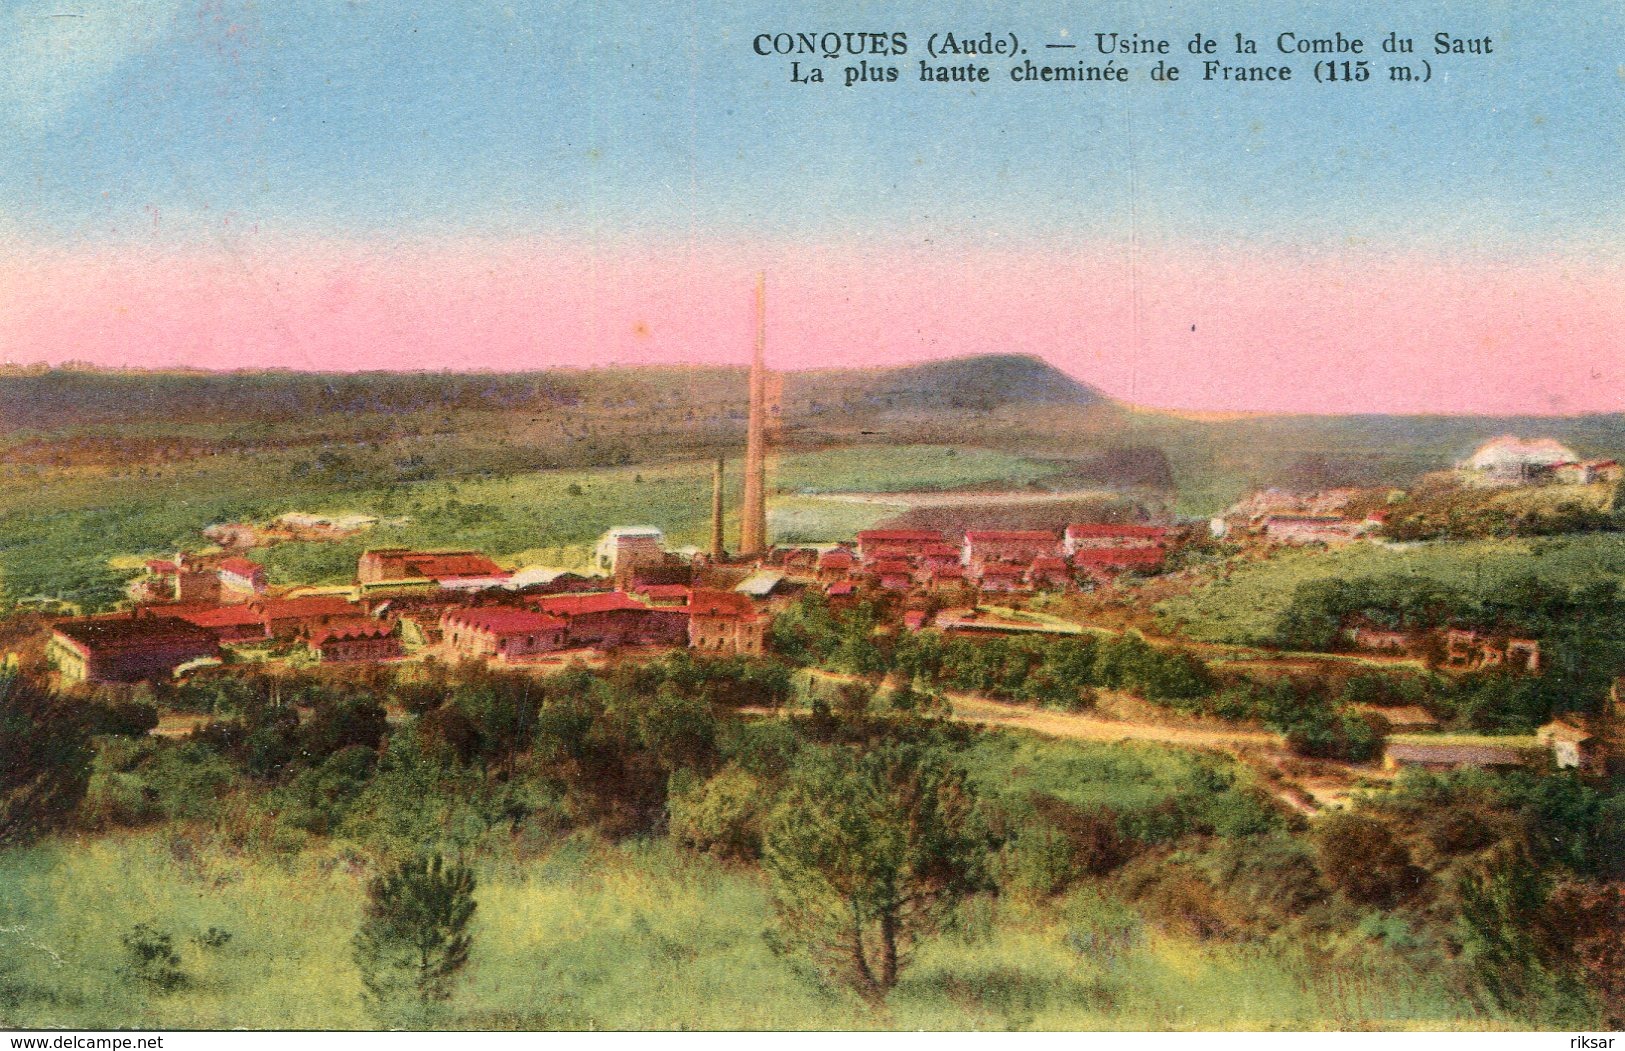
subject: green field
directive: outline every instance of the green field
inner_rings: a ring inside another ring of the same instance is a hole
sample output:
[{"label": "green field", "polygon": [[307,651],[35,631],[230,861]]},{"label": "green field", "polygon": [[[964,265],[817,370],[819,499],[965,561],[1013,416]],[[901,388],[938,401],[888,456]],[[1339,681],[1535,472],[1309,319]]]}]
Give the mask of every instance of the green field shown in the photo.
[{"label": "green field", "polygon": [[[1246,943],[1199,939],[1160,927],[1116,895],[1110,883],[1087,880],[1057,898],[982,897],[969,902],[949,933],[926,942],[883,1007],[818,982],[763,938],[773,919],[760,872],[682,851],[663,838],[608,843],[584,834],[551,840],[522,832],[515,839],[486,839],[473,858],[479,874],[473,956],[457,994],[433,1024],[459,1028],[676,1029],[1215,1029],[1496,1028],[1505,1023],[1447,992],[1443,980],[1373,943],[1351,943],[1332,960],[1313,961],[1289,939]],[[375,858],[358,842],[318,838],[247,847],[223,832],[234,807],[228,798],[217,822],[174,823],[144,831],[60,839],[0,855],[0,1026],[88,1028],[371,1028],[349,948]],[[1072,804],[1160,814],[1169,804],[1233,813],[1248,784],[1228,760],[1147,746],[1075,745],[1001,733],[983,736],[964,759],[987,798],[1017,807],[1033,790],[1054,794]],[[186,981],[165,992],[130,977],[120,937],[136,922],[172,935]],[[225,944],[210,948],[196,937],[214,927],[230,934]]]},{"label": "green field", "polygon": [[1394,548],[1362,543],[1330,551],[1283,550],[1264,561],[1237,566],[1225,577],[1199,586],[1186,595],[1164,600],[1155,607],[1161,629],[1206,641],[1247,644],[1272,641],[1280,615],[1292,600],[1294,589],[1305,580],[1346,579],[1391,574],[1428,578],[1463,589],[1473,595],[1491,595],[1511,581],[1531,574],[1554,585],[1577,586],[1600,582],[1617,584],[1625,575],[1625,534],[1588,534],[1556,538],[1423,543]]}]

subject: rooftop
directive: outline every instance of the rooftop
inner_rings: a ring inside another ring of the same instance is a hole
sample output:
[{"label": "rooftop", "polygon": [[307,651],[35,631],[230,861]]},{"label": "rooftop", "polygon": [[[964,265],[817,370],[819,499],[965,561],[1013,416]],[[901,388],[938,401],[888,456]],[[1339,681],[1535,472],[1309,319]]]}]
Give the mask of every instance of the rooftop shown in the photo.
[{"label": "rooftop", "polygon": [[88,648],[128,648],[177,644],[193,644],[209,648],[216,644],[215,636],[203,628],[176,617],[162,616],[111,616],[62,621],[53,626],[56,632]]},{"label": "rooftop", "polygon": [[648,612],[649,607],[618,591],[561,595],[544,597],[536,600],[536,605],[544,612],[560,616],[571,616],[624,610]]},{"label": "rooftop", "polygon": [[567,622],[561,618],[530,610],[513,607],[483,607],[457,610],[446,613],[445,620],[449,623],[454,622],[475,630],[486,631],[496,634],[518,634],[556,630],[566,626]]}]

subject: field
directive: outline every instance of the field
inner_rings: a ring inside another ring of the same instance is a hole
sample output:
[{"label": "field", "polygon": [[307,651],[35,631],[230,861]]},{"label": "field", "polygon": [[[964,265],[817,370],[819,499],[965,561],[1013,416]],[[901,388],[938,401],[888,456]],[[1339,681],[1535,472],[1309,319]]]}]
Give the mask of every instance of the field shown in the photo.
[{"label": "field", "polygon": [[[1286,940],[1264,943],[1205,941],[1161,929],[1100,885],[1087,883],[1055,899],[981,898],[968,904],[953,931],[924,945],[885,1007],[874,1007],[818,982],[763,939],[772,922],[764,883],[756,871],[680,851],[663,838],[610,843],[580,835],[536,845],[521,837],[480,856],[473,955],[465,983],[435,1024],[458,1028],[726,1029],[1219,1029],[1496,1028],[1502,1023],[1449,994],[1437,979],[1374,945],[1354,947],[1333,965],[1313,962]],[[316,839],[300,850],[234,847],[209,826],[177,824],[151,830],[49,842],[0,856],[0,1026],[84,1028],[365,1028],[374,1024],[362,1008],[348,941],[359,920],[369,855],[344,841]],[[1015,804],[1038,789],[1080,805],[1108,804],[1136,812],[1177,798],[1231,812],[1234,801],[1211,788],[1230,766],[1224,760],[1153,747],[1055,743],[1011,734],[985,735],[965,760],[986,794]],[[138,921],[173,935],[186,981],[165,993],[127,977],[120,935]],[[215,927],[230,939],[212,948],[197,937]]]},{"label": "field", "polygon": [[[675,545],[708,543],[712,465],[694,461],[586,470],[559,469],[376,483],[376,464],[354,463],[341,470],[319,470],[303,453],[228,454],[136,471],[89,467],[49,471],[8,467],[10,485],[0,492],[0,583],[7,598],[52,595],[94,607],[114,602],[131,571],[111,567],[201,544],[203,526],[233,519],[262,520],[291,509],[319,513],[361,512],[401,521],[339,543],[285,543],[258,552],[275,583],[347,581],[362,548],[393,545],[477,547],[504,561],[580,566],[592,541],[613,524],[659,524]],[[923,460],[912,447],[870,446],[861,449],[798,453],[777,458],[772,481],[776,488],[905,492],[985,484],[1005,476],[1038,477],[1049,467],[993,451],[937,449],[938,455]],[[837,505],[787,494],[772,502],[775,535],[803,541],[843,539],[894,511],[885,505]],[[729,472],[727,535],[735,536],[739,481],[737,461]]]},{"label": "field", "polygon": [[1474,595],[1492,594],[1512,580],[1531,575],[1548,582],[1572,587],[1601,582],[1616,584],[1625,573],[1625,534],[1589,534],[1555,538],[1422,543],[1399,546],[1361,544],[1324,552],[1284,550],[1263,561],[1234,566],[1224,577],[1196,587],[1186,595],[1165,599],[1155,607],[1160,628],[1204,641],[1244,644],[1267,642],[1274,636],[1279,615],[1291,601],[1294,589],[1304,581],[1335,578],[1348,579],[1387,574],[1400,574],[1428,578],[1464,589]]}]

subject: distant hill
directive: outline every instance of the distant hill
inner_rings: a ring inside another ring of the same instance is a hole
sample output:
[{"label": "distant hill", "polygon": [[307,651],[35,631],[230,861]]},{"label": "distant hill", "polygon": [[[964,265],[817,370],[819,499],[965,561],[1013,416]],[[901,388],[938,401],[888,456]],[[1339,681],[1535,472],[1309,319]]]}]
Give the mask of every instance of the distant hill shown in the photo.
[{"label": "distant hill", "polygon": [[[390,481],[559,468],[590,468],[737,455],[743,445],[748,377],[742,367],[649,366],[508,373],[227,373],[25,368],[0,369],[0,463],[29,467],[129,466],[240,452],[308,460],[307,470],[325,471],[358,448],[387,461]],[[804,450],[872,444],[983,448],[1056,463],[1055,484],[1176,490],[1181,514],[1206,515],[1260,486],[1409,485],[1425,473],[1450,466],[1484,440],[1503,434],[1556,438],[1588,457],[1625,458],[1625,415],[1507,418],[1456,416],[1251,416],[1208,419],[1127,407],[1033,356],[995,354],[876,369],[813,369],[784,372],[779,448]],[[378,472],[358,469],[357,484]]]},{"label": "distant hill", "polygon": [[984,411],[1013,403],[1077,406],[1093,406],[1110,401],[1103,393],[1071,377],[1037,357],[1024,355],[986,355],[874,370],[817,370],[787,374],[786,398],[859,400],[870,406],[892,410],[943,409]]}]

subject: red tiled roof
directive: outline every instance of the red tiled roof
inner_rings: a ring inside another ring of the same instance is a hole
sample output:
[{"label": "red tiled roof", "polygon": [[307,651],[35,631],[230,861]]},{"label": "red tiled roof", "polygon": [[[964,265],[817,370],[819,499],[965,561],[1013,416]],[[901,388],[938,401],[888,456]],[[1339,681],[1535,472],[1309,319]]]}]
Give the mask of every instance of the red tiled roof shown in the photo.
[{"label": "red tiled roof", "polygon": [[208,608],[178,611],[173,615],[198,627],[211,628],[237,627],[263,624],[263,618],[261,614],[245,605],[229,605]]},{"label": "red tiled roof", "polygon": [[732,616],[754,616],[754,609],[748,597],[740,593],[709,590],[696,590],[691,597],[687,610],[691,615]]},{"label": "red tiled roof", "polygon": [[945,543],[926,545],[919,553],[925,557],[947,557],[957,559],[961,553],[959,547]]},{"label": "red tiled roof", "polygon": [[391,622],[382,622],[369,618],[359,617],[339,623],[327,625],[310,635],[309,646],[318,647],[330,641],[336,641],[385,638],[393,634],[395,625]]},{"label": "red tiled roof", "polygon": [[854,563],[854,556],[851,552],[844,549],[837,549],[826,552],[820,556],[819,565],[826,568],[849,567]]},{"label": "red tiled roof", "polygon": [[936,566],[929,571],[933,578],[964,578],[966,568],[958,564]]},{"label": "red tiled roof", "polygon": [[541,598],[534,603],[544,612],[560,616],[568,616],[624,610],[647,611],[648,607],[619,591],[612,592],[560,595]]},{"label": "red tiled roof", "polygon": [[638,589],[639,593],[650,598],[685,598],[690,594],[690,589],[687,585],[675,584],[656,584],[643,586]]},{"label": "red tiled roof", "polygon": [[861,530],[857,535],[858,542],[865,544],[892,542],[915,543],[943,542],[946,537],[938,530],[906,530],[902,529],[886,530]]},{"label": "red tiled roof", "polygon": [[232,557],[223,560],[218,566],[221,571],[233,573],[245,577],[251,577],[255,574],[263,571],[263,567],[252,561],[244,558]]},{"label": "red tiled roof", "polygon": [[1035,571],[1065,571],[1067,567],[1065,560],[1057,556],[1038,556],[1031,562],[1031,569]]},{"label": "red tiled roof", "polygon": [[217,646],[217,640],[213,634],[185,620],[167,616],[111,616],[60,621],[53,626],[56,632],[89,649],[104,648],[118,649],[186,643],[206,647]]},{"label": "red tiled roof", "polygon": [[152,574],[172,574],[178,572],[178,567],[173,561],[153,559],[146,562],[145,565],[147,571]]},{"label": "red tiled roof", "polygon": [[1054,542],[1056,538],[1052,532],[1039,530],[981,530],[977,531],[968,531],[965,535],[967,541],[972,543],[1010,541]]},{"label": "red tiled roof", "polygon": [[266,599],[250,603],[250,607],[261,612],[264,617],[271,619],[283,619],[293,617],[333,616],[356,612],[358,608],[343,598],[327,596],[311,596],[291,599]]},{"label": "red tiled roof", "polygon": [[487,556],[476,552],[459,552],[440,553],[413,553],[403,558],[407,575],[433,578],[510,576],[512,575]]},{"label": "red tiled roof", "polygon": [[993,577],[1021,577],[1024,568],[1011,564],[988,564],[982,568],[981,573],[982,578]]},{"label": "red tiled roof", "polygon": [[881,575],[908,574],[912,573],[913,569],[907,562],[899,560],[886,560],[874,563],[870,568],[871,572]]},{"label": "red tiled roof", "polygon": [[852,583],[845,581],[831,583],[826,590],[827,594],[833,596],[843,596],[852,594],[856,588]]},{"label": "red tiled roof", "polygon": [[1152,539],[1164,537],[1168,532],[1166,527],[1134,524],[1074,523],[1066,527],[1066,536],[1071,539],[1141,538]]},{"label": "red tiled roof", "polygon": [[448,623],[454,622],[471,629],[490,632],[499,635],[520,634],[561,629],[567,626],[567,621],[555,616],[515,607],[484,607],[450,611],[444,618]]}]

